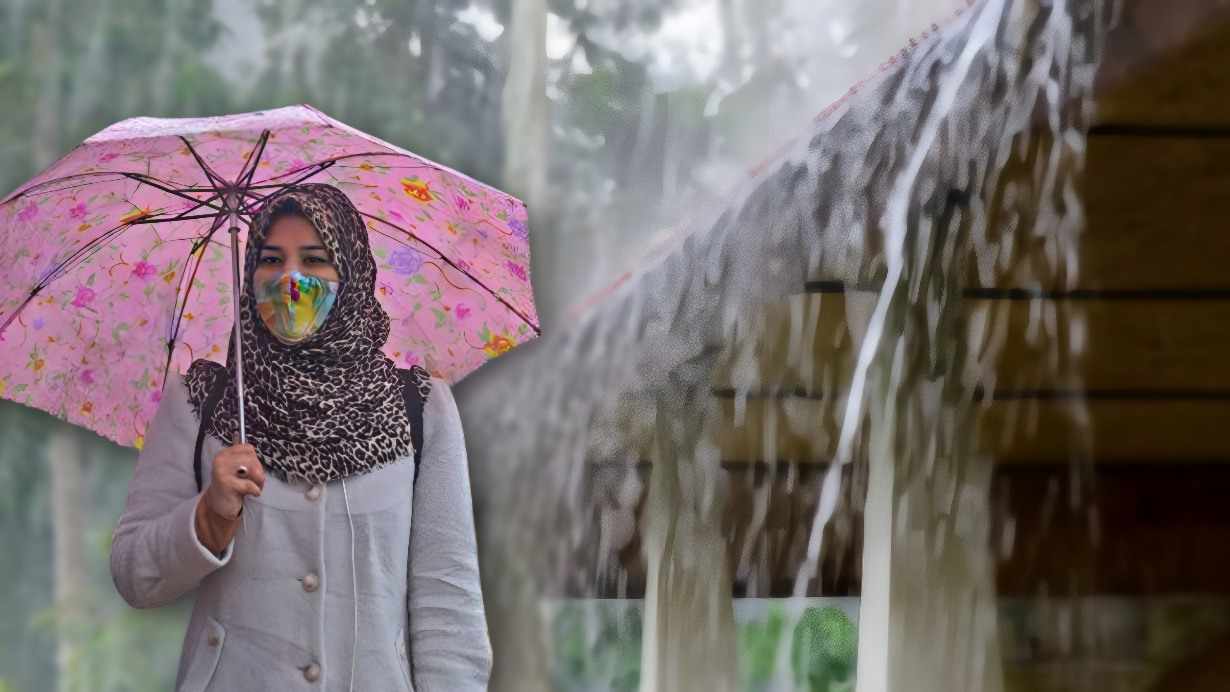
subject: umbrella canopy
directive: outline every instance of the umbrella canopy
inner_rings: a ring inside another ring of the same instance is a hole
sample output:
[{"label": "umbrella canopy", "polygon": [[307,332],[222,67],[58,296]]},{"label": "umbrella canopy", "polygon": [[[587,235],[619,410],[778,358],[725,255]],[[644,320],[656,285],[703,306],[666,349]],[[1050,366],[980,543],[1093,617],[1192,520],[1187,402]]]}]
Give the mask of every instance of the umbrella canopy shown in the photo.
[{"label": "umbrella canopy", "polygon": [[0,397],[41,409],[123,444],[140,446],[171,367],[181,372],[197,357],[224,362],[233,319],[232,250],[227,230],[238,219],[240,255],[249,222],[264,198],[288,183],[325,182],[344,190],[366,220],[378,266],[377,294],[393,322],[385,353],[403,367],[418,364],[454,383],[490,359],[540,334],[530,279],[527,217],[524,203],[502,192],[339,122],[308,105],[208,118],[132,118],[95,134],[0,203]]}]

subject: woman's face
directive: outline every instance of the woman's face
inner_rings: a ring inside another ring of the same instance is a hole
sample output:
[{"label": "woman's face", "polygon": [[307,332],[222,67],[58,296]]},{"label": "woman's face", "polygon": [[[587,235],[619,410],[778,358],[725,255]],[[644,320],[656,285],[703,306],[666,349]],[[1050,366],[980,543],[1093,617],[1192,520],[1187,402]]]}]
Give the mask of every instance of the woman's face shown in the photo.
[{"label": "woman's face", "polygon": [[296,214],[279,217],[270,228],[261,252],[253,279],[258,286],[287,273],[296,271],[328,281],[340,281],[339,274],[312,223],[304,216]]}]

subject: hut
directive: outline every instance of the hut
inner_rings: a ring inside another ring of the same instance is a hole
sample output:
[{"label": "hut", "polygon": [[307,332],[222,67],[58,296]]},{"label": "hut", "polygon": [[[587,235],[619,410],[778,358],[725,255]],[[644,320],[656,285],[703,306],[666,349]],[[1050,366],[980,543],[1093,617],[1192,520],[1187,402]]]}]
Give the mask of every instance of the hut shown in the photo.
[{"label": "hut", "polygon": [[[467,418],[475,454],[500,496],[485,499],[490,555],[529,554],[521,591],[493,590],[496,642],[512,647],[496,681],[542,679],[520,598],[642,599],[639,682],[645,690],[730,689],[736,666],[732,599],[857,598],[859,690],[1210,689],[1225,656],[1200,651],[1230,634],[1230,581],[1220,547],[1230,535],[1230,516],[1219,509],[1230,457],[1230,372],[1222,361],[1227,339],[1219,311],[1230,309],[1230,242],[1213,231],[1230,204],[1230,4],[1144,0],[1036,3],[987,0],[924,37],[817,120],[815,131],[757,170],[745,193],[665,244],[655,262],[617,282],[564,334],[512,355]],[[779,681],[797,652],[778,646]]]}]

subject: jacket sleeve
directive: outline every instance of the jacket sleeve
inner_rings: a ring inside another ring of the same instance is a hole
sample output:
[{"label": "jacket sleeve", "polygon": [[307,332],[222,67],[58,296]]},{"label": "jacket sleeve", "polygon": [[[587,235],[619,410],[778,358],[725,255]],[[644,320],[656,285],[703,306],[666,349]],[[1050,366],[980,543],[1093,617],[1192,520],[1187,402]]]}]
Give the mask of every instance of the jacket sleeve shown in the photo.
[{"label": "jacket sleeve", "polygon": [[421,692],[463,692],[487,690],[492,658],[480,582],[468,464],[461,421],[451,389],[446,381],[433,377],[431,391],[424,409],[424,447],[413,499],[409,564],[408,603],[413,686]]},{"label": "jacket sleeve", "polygon": [[197,492],[192,466],[197,424],[196,415],[191,411],[182,377],[173,372],[168,376],[161,402],[154,418],[146,430],[145,443],[139,454],[126,499],[125,507],[113,535],[110,559],[112,578],[120,595],[132,606],[138,608],[156,607],[170,603],[197,586],[202,578],[229,562],[234,544],[233,538],[220,557],[203,545],[196,533],[195,510],[202,493]]}]

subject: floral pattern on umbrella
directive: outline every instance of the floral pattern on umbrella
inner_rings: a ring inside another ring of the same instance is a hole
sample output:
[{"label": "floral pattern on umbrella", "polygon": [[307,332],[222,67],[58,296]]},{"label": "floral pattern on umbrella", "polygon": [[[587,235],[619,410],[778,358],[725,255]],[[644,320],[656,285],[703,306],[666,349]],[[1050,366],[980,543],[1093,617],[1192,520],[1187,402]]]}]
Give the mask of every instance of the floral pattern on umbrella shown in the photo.
[{"label": "floral pattern on umbrella", "polygon": [[392,331],[384,351],[402,367],[417,364],[454,383],[487,361],[540,334],[529,271],[528,217],[524,204],[505,193],[337,121],[306,104],[267,111],[194,119],[134,118],[117,123],[90,138],[0,203],[0,396],[52,413],[122,444],[140,446],[170,368],[183,372],[196,357],[224,361],[232,322],[231,255],[223,217],[227,184],[240,191],[239,214],[246,222],[263,198],[284,184],[323,181],[346,191],[367,222],[378,266],[377,295],[392,318]]}]

